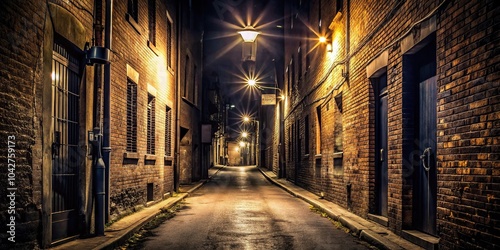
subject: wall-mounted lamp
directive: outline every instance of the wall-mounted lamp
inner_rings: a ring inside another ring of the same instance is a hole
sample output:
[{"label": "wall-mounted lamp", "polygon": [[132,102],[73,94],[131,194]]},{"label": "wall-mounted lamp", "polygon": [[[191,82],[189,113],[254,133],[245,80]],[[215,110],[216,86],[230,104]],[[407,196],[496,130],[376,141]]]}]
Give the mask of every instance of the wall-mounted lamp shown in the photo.
[{"label": "wall-mounted lamp", "polygon": [[108,48],[104,47],[96,46],[88,47],[88,44],[86,44],[85,52],[86,54],[86,63],[87,65],[100,64],[109,64],[110,62],[110,51]]},{"label": "wall-mounted lamp", "polygon": [[333,52],[332,45],[333,44],[328,43],[326,48],[327,52],[331,52],[329,53]]}]

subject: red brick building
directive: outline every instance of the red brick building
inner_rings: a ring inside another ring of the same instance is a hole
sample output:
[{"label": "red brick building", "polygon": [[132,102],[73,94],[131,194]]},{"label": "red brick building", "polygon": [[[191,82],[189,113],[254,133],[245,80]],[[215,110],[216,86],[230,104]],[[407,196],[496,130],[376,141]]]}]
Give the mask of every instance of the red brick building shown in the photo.
[{"label": "red brick building", "polygon": [[[498,200],[500,187],[498,126],[499,122],[499,64],[498,60],[499,30],[495,18],[499,13],[499,6],[493,1],[395,1],[382,3],[351,0],[285,1],[285,90],[287,97],[285,109],[286,177],[301,186],[363,217],[376,221],[401,236],[427,248],[438,246],[443,249],[468,248],[494,249],[500,241]],[[320,42],[321,35],[327,38],[325,42]],[[273,170],[279,171],[275,163]]]},{"label": "red brick building", "polygon": [[[99,232],[100,223],[93,222],[94,217],[102,217],[104,221],[109,222],[169,196],[177,189],[180,183],[199,179],[202,174],[197,161],[201,156],[197,148],[199,135],[201,60],[201,1],[104,1],[3,1],[0,5],[0,29],[4,35],[0,38],[0,57],[2,64],[0,71],[1,93],[0,135],[7,145],[0,148],[2,161],[11,164],[0,170],[0,188],[13,193],[12,198],[4,195],[0,200],[1,221],[0,246],[7,248],[43,248],[83,235]],[[95,168],[102,162],[106,168]],[[96,211],[101,210],[105,212],[98,216]],[[108,15],[107,10],[111,10],[112,20]],[[107,58],[102,51],[111,54]],[[9,224],[15,223],[11,230]]]}]

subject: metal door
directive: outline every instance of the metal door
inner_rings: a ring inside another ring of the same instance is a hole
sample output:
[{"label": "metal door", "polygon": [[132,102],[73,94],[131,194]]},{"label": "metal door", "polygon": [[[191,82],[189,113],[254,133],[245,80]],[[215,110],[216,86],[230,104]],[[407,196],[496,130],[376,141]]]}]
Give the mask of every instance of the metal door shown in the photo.
[{"label": "metal door", "polygon": [[437,119],[437,112],[436,108],[437,100],[437,90],[436,77],[434,76],[424,81],[419,84],[419,139],[420,161],[419,167],[416,170],[416,195],[415,199],[416,217],[415,223],[418,229],[426,233],[436,235],[436,203],[437,191],[436,151],[437,145],[436,141]]},{"label": "metal door", "polygon": [[387,160],[388,128],[388,118],[387,95],[387,75],[383,74],[378,80],[376,87],[377,98],[376,115],[376,155],[375,153],[376,161],[376,198],[377,214],[384,216],[387,216],[388,199],[388,165]]},{"label": "metal door", "polygon": [[52,224],[52,241],[60,240],[77,234],[79,230],[77,221],[78,211],[78,175],[81,158],[78,148],[79,134],[79,97],[80,81],[78,60],[68,52],[65,48],[58,44],[54,43],[53,51],[52,72],[52,122],[53,128],[52,157],[52,186],[51,190],[52,204],[51,222]]}]

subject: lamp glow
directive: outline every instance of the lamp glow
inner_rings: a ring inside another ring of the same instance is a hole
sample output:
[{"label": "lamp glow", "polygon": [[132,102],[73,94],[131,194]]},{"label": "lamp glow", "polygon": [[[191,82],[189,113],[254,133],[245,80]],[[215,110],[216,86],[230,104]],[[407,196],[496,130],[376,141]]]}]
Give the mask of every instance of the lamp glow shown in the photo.
[{"label": "lamp glow", "polygon": [[249,86],[255,86],[256,85],[256,81],[253,79],[249,79],[247,83],[248,83]]},{"label": "lamp glow", "polygon": [[252,26],[248,26],[242,31],[237,32],[241,35],[244,42],[253,42],[255,41],[257,37],[260,32],[256,31]]},{"label": "lamp glow", "polygon": [[325,43],[326,41],[326,37],[323,37],[323,36],[319,38],[319,40],[321,43]]}]

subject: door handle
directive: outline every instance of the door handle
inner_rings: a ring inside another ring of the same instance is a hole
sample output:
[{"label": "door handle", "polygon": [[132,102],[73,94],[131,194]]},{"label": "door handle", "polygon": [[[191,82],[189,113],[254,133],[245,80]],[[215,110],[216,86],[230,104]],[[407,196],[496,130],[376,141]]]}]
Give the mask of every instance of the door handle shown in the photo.
[{"label": "door handle", "polygon": [[54,140],[52,144],[52,158],[54,159],[59,156],[60,142],[60,133],[59,131],[55,131],[54,134]]},{"label": "door handle", "polygon": [[430,169],[431,157],[430,157],[432,152],[432,148],[431,147],[427,147],[423,152],[423,153],[420,157],[421,160],[424,168],[427,173]]},{"label": "door handle", "polygon": [[384,150],[382,147],[380,150],[380,161],[384,161],[384,157],[383,152],[384,154]]}]

